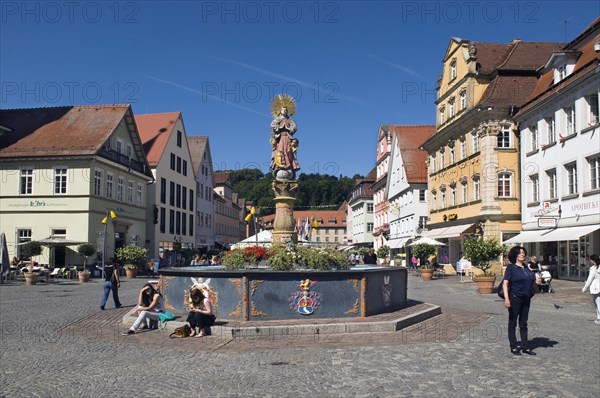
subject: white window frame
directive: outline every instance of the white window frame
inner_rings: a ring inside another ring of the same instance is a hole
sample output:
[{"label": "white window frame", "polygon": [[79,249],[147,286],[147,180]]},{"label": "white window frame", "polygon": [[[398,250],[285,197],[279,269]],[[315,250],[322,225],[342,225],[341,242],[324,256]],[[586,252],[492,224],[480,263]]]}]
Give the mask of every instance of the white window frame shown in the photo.
[{"label": "white window frame", "polygon": [[555,117],[556,116],[552,115],[550,116],[545,118],[546,130],[546,135],[547,145],[552,144],[556,142],[556,126]]},{"label": "white window frame", "polygon": [[540,201],[539,190],[539,174],[535,174],[530,176],[531,186],[531,202],[538,202]]},{"label": "white window frame", "polygon": [[497,177],[498,179],[497,188],[497,192],[498,198],[508,198],[512,197],[512,174],[507,172],[500,172]]},{"label": "white window frame", "polygon": [[537,125],[533,125],[529,127],[531,143],[531,151],[534,151],[538,149],[538,132]]},{"label": "white window frame", "polygon": [[125,178],[120,176],[119,176],[117,181],[117,201],[120,202],[124,202]]},{"label": "white window frame", "polygon": [[118,138],[116,141],[116,151],[119,155],[122,154],[123,154],[124,148],[124,142],[123,140]]},{"label": "white window frame", "polygon": [[449,165],[450,165],[454,164],[456,159],[455,156],[455,149],[454,147],[450,147],[449,150]]},{"label": "white window frame", "polygon": [[440,152],[440,169],[446,168],[445,167],[445,152]]},{"label": "white window frame", "polygon": [[510,126],[503,124],[505,125],[501,125],[500,130],[498,133],[497,140],[497,147],[501,149],[513,148],[512,147],[512,135],[510,130]]},{"label": "white window frame", "polygon": [[576,161],[565,165],[566,183],[566,190],[568,195],[578,194],[578,183],[577,179],[578,179],[577,165]]},{"label": "white window frame", "polygon": [[63,195],[67,194],[68,170],[68,168],[64,167],[54,167],[53,190],[53,195]]},{"label": "white window frame", "polygon": [[595,93],[585,97],[587,105],[588,110],[587,115],[588,113],[588,128],[597,125],[600,121],[600,113],[599,94]]},{"label": "white window frame", "polygon": [[442,191],[441,192],[441,208],[447,208],[447,198],[446,191],[444,190]]},{"label": "white window frame", "polygon": [[565,120],[565,128],[566,136],[572,135],[577,133],[576,118],[576,110],[575,105],[574,105],[564,108]]},{"label": "white window frame", "polygon": [[19,185],[19,195],[33,195],[33,181],[34,179],[33,168],[20,168]]},{"label": "white window frame", "polygon": [[465,182],[461,183],[461,199],[463,204],[468,202],[468,184],[465,180]]},{"label": "white window frame", "polygon": [[549,195],[548,199],[553,199],[557,198],[557,180],[556,169],[551,169],[546,171],[546,176],[548,184],[547,183],[548,189],[548,195]]},{"label": "white window frame", "polygon": [[449,79],[451,81],[455,79],[456,79],[457,75],[457,61],[458,60],[454,59],[450,62]]},{"label": "white window frame", "polygon": [[127,203],[133,204],[134,202],[134,182],[132,181],[127,181]]},{"label": "white window frame", "polygon": [[102,187],[103,177],[103,170],[101,169],[94,169],[94,190],[93,194],[96,196],[102,197],[102,191],[103,185]]},{"label": "white window frame", "polygon": [[457,205],[457,198],[456,191],[456,187],[450,187],[450,206],[452,207]]},{"label": "white window frame", "polygon": [[459,93],[459,111],[466,109],[467,105],[467,91],[468,90],[464,89]]},{"label": "white window frame", "polygon": [[110,173],[106,173],[106,198],[109,199],[113,199],[114,189],[114,174]]},{"label": "white window frame", "polygon": [[136,191],[136,205],[139,206],[143,206],[143,189],[142,184],[138,183],[137,182]]},{"label": "white window frame", "polygon": [[439,112],[439,121],[440,125],[444,124],[446,120],[445,110],[445,106],[441,106]]},{"label": "white window frame", "polygon": [[449,119],[455,116],[455,97],[451,97],[448,102],[448,117]]},{"label": "white window frame", "polygon": [[466,139],[461,141],[460,142],[460,152],[461,160],[463,160],[467,158],[467,144]]},{"label": "white window frame", "polygon": [[595,190],[600,189],[600,155],[596,155],[587,159],[589,171],[589,186],[590,190]]},{"label": "white window frame", "polygon": [[480,180],[478,179],[474,179],[473,182],[473,200],[476,201],[480,200],[480,185],[481,187]]},{"label": "white window frame", "polygon": [[473,140],[472,142],[473,146],[473,153],[475,153],[479,152],[479,137],[477,132],[476,132],[472,134]]}]

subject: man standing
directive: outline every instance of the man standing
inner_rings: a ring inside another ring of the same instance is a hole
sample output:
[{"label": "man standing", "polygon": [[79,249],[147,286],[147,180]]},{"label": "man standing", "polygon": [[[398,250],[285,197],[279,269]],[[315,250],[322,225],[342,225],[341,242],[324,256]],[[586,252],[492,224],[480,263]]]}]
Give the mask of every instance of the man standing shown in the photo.
[{"label": "man standing", "polygon": [[364,264],[377,264],[377,256],[374,252],[374,250],[372,247],[369,252],[370,253],[365,254],[364,259],[363,257]]}]

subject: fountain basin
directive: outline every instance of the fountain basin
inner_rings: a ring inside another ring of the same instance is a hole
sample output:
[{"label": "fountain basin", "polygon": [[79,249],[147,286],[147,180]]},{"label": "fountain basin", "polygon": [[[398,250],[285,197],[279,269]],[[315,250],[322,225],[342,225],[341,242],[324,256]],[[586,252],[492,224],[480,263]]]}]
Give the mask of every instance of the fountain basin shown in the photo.
[{"label": "fountain basin", "polygon": [[187,296],[192,285],[192,278],[206,280],[210,279],[209,285],[212,292],[211,296],[218,319],[245,321],[256,320],[276,320],[316,318],[352,318],[365,317],[387,312],[393,312],[407,305],[407,268],[370,266],[353,267],[347,270],[323,271],[310,270],[276,271],[265,269],[227,270],[220,266],[163,268],[158,271],[161,276],[166,308],[177,315],[187,314]]}]

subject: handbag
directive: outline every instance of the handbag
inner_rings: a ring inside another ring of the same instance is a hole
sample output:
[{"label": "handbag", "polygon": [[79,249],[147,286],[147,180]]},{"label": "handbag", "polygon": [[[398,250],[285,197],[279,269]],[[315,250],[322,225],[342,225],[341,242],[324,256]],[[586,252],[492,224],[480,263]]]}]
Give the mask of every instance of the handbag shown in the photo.
[{"label": "handbag", "polygon": [[166,323],[167,322],[176,318],[174,316],[171,312],[167,311],[163,313],[161,313],[158,315],[160,322]]},{"label": "handbag", "polygon": [[[497,293],[500,298],[504,300],[505,300],[504,290],[503,289],[503,284],[504,280],[503,278],[500,282],[500,283],[497,288]],[[510,286],[509,284],[509,288],[510,290]]]}]

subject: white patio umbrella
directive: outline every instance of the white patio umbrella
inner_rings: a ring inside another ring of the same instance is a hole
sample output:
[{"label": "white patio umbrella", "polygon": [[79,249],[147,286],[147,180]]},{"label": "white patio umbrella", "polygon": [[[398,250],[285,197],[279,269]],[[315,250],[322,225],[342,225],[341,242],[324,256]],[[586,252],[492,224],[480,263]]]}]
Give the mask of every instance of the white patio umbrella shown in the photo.
[{"label": "white patio umbrella", "polygon": [[[87,242],[57,238],[50,237],[43,239],[34,241],[40,244],[49,248],[51,253],[52,248],[58,246],[74,246],[89,242]],[[53,269],[55,265],[54,262],[54,258],[52,258],[52,264],[50,264]]]},{"label": "white patio umbrella", "polygon": [[447,245],[443,243],[431,238],[426,237],[422,237],[409,244],[409,246],[412,246],[420,244],[425,244],[437,246],[445,246]]}]

